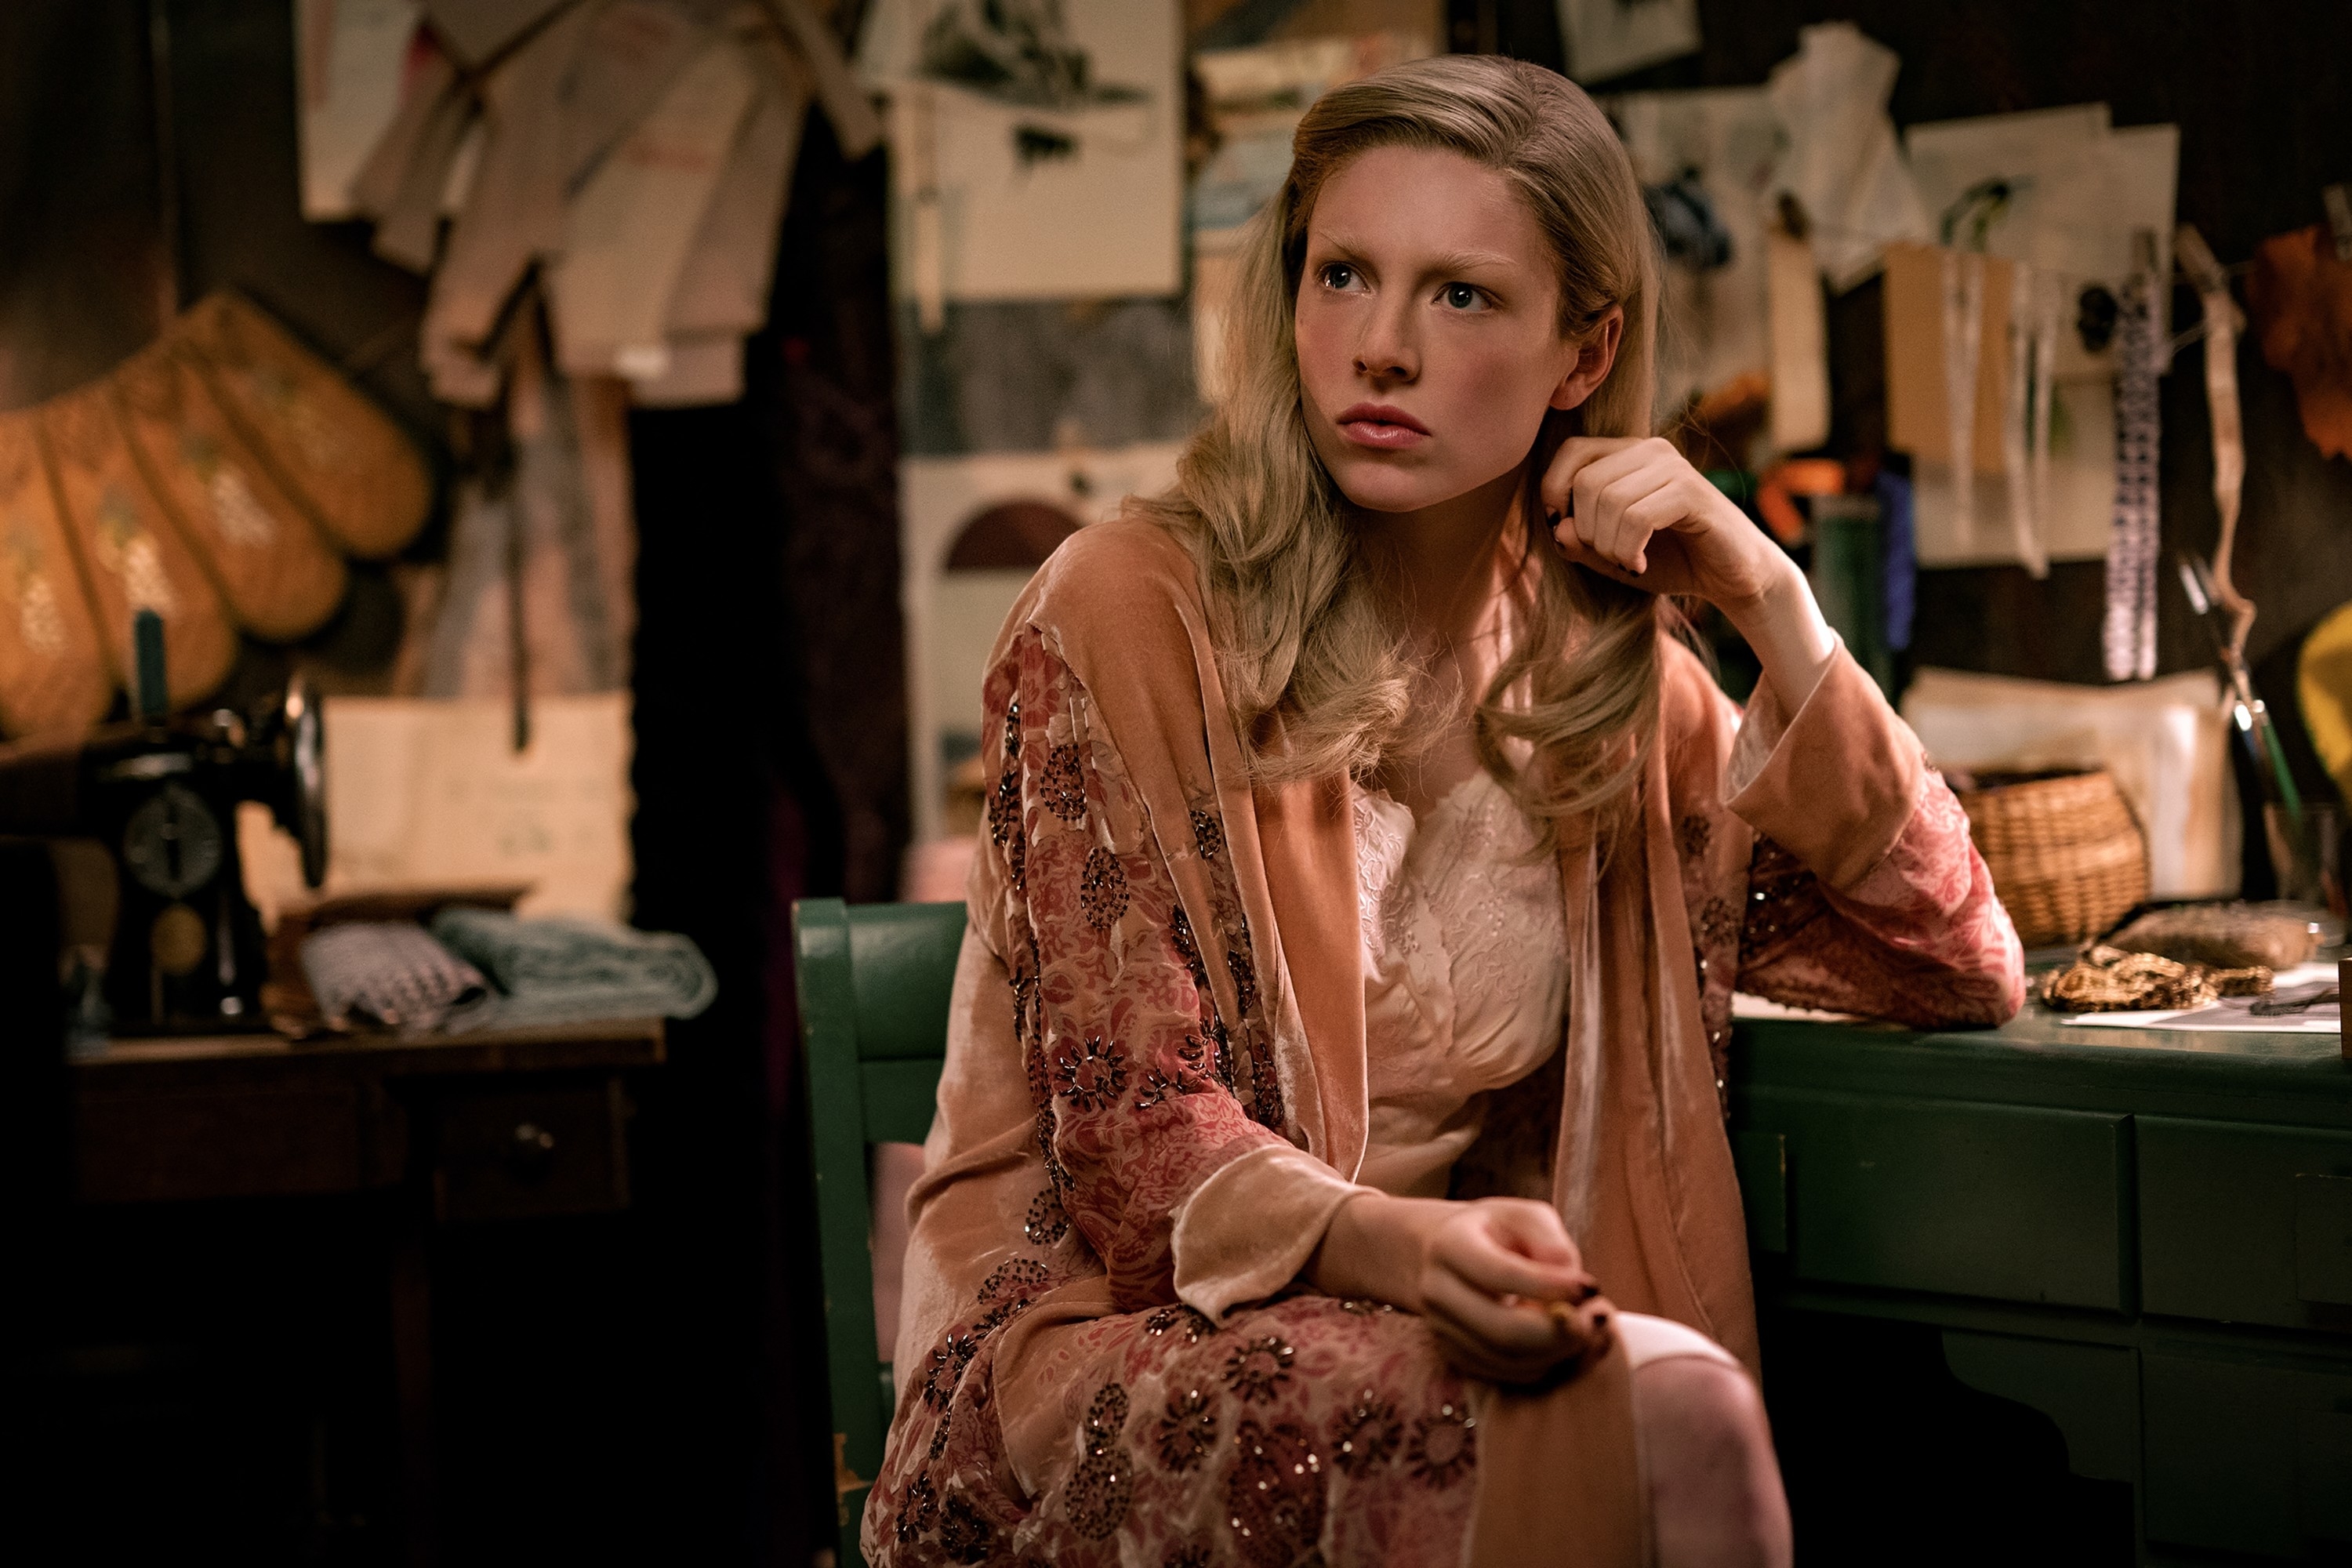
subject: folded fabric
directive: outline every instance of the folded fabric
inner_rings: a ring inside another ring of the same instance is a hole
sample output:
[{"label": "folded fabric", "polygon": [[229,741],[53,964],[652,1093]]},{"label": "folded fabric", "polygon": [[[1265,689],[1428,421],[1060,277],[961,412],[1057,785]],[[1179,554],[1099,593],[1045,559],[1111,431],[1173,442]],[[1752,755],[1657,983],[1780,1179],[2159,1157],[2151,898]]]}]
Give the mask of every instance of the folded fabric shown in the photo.
[{"label": "folded fabric", "polygon": [[349,921],[324,927],[306,938],[299,952],[303,971],[322,1015],[333,1026],[369,1021],[415,1035],[443,1027],[456,1014],[487,1003],[490,991],[482,972],[445,947],[413,921]]},{"label": "folded fabric", "polygon": [[449,1032],[660,1016],[691,1018],[708,1007],[718,991],[715,974],[697,946],[685,935],[640,931],[611,922],[572,917],[523,920],[501,911],[456,907],[443,910],[432,921],[432,936],[488,975],[499,993],[478,1009],[469,1008],[444,1023]]}]

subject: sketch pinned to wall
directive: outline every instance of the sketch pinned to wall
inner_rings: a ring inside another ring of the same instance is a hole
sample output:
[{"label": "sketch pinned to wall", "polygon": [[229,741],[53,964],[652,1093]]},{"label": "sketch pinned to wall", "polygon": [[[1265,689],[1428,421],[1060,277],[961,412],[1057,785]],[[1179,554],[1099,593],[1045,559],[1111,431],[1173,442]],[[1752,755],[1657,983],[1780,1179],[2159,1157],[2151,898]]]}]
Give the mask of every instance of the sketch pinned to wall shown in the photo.
[{"label": "sketch pinned to wall", "polygon": [[996,632],[1037,564],[1067,531],[1113,517],[1129,496],[1158,494],[1172,486],[1181,443],[1154,442],[1109,450],[992,454],[949,458],[907,458],[899,465],[901,548],[916,840],[924,842],[971,826],[955,820],[956,768],[979,752],[982,677]]},{"label": "sketch pinned to wall", "polygon": [[1701,43],[1696,0],[1558,0],[1559,20],[1571,77],[1582,83],[1600,81],[1697,51]]},{"label": "sketch pinned to wall", "polygon": [[867,83],[890,95],[897,214],[894,273],[901,293],[919,301],[925,328],[937,330],[945,300],[1171,295],[1180,289],[1183,113],[1178,13],[1172,0],[880,0],[871,14],[857,60]]},{"label": "sketch pinned to wall", "polygon": [[1663,291],[1656,411],[1663,426],[1700,403],[1753,385],[1760,395],[1768,385],[1772,357],[1769,308],[1768,216],[1786,140],[1766,89],[1737,88],[1620,95],[1602,103],[1619,129],[1670,247]]}]

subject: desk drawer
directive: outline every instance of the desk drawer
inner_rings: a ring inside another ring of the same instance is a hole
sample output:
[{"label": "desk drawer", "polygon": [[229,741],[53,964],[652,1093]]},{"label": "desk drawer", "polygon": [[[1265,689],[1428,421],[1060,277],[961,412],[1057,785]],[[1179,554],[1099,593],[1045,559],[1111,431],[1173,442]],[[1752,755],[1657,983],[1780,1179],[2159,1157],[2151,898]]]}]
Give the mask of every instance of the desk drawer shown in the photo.
[{"label": "desk drawer", "polygon": [[382,1172],[372,1160],[370,1102],[357,1085],[331,1081],[87,1089],[78,1098],[76,1129],[77,1193],[84,1202],[183,1201],[230,1197],[335,1194],[387,1184],[396,1177],[396,1161]]},{"label": "desk drawer", "polygon": [[2304,1560],[2315,1542],[2352,1545],[2352,1360],[2335,1366],[2304,1358],[2177,1353],[2150,1350],[2142,1358],[2147,1527],[2149,1539],[2178,1545]]},{"label": "desk drawer", "polygon": [[2115,1115],[1958,1101],[1879,1099],[1759,1087],[1747,1095],[1746,1128],[1784,1139],[1787,1234],[1791,1272],[1803,1280],[2127,1310],[2125,1117]]},{"label": "desk drawer", "polygon": [[2150,1117],[2137,1118],[2142,1297],[2147,1311],[2209,1320],[2352,1332],[2352,1134]]},{"label": "desk drawer", "polygon": [[431,1181],[437,1217],[457,1221],[588,1214],[624,1209],[630,1198],[625,1126],[632,1110],[618,1076],[484,1089],[451,1089],[436,1097]]}]

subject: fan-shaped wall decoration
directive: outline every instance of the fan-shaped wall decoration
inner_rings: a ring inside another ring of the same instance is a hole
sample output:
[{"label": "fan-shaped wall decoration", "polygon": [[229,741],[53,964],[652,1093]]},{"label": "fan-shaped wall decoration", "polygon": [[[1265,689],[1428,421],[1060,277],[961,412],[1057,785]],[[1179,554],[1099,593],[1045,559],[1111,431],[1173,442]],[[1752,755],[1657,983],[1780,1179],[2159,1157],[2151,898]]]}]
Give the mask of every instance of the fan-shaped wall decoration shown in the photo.
[{"label": "fan-shaped wall decoration", "polygon": [[131,669],[131,618],[143,608],[163,617],[171,700],[195,702],[218,686],[235,658],[239,630],[273,642],[306,637],[335,613],[347,582],[344,556],[389,556],[415,535],[431,508],[431,479],[418,453],[392,420],[248,300],[226,292],[204,300],[111,374],[34,408],[0,416],[0,730],[10,737],[76,735],[101,718]]}]

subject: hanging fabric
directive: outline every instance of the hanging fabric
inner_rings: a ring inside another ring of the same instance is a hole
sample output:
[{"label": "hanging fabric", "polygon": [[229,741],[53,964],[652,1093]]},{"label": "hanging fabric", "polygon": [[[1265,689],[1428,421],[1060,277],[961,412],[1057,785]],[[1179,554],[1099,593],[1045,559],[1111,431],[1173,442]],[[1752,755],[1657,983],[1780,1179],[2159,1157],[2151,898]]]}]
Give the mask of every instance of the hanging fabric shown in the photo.
[{"label": "hanging fabric", "polygon": [[2048,434],[2044,415],[2052,401],[2047,367],[2054,358],[2054,346],[2044,349],[2042,297],[2049,292],[2044,273],[2024,262],[2014,262],[2010,268],[2011,294],[2007,317],[2008,375],[2001,428],[2002,459],[2012,530],[2019,560],[2035,579],[2047,577],[2049,568],[2039,521],[2047,503]]},{"label": "hanging fabric", "polygon": [[2231,616],[2230,654],[2242,659],[2256,607],[2233,586],[2231,564],[2246,466],[2235,363],[2239,314],[2231,294],[2227,275],[2194,226],[2181,225],[2176,239],[2176,255],[2200,299],[2206,385],[2214,467],[2214,489],[2221,530],[2210,566],[2218,601]]},{"label": "hanging fabric", "polygon": [[1973,544],[1976,412],[1981,345],[1986,258],[1980,254],[1946,249],[1941,254],[1943,355],[1950,468],[1954,476],[1955,534],[1964,548]]},{"label": "hanging fabric", "polygon": [[2155,663],[2155,582],[2159,525],[2157,466],[2160,420],[2158,387],[2156,279],[2145,265],[2128,279],[2119,305],[2116,383],[2117,467],[2113,534],[2106,563],[2103,650],[2105,673],[2113,680],[2153,678]]}]

